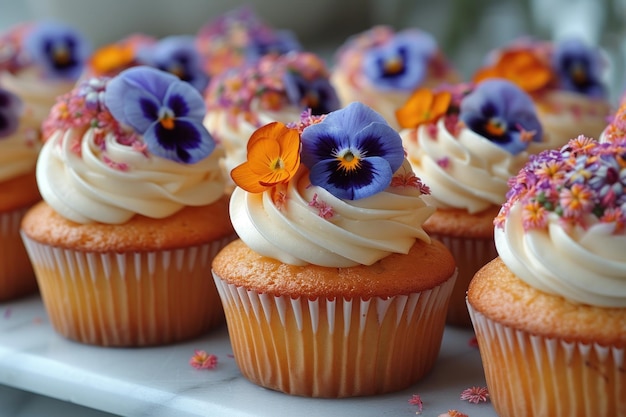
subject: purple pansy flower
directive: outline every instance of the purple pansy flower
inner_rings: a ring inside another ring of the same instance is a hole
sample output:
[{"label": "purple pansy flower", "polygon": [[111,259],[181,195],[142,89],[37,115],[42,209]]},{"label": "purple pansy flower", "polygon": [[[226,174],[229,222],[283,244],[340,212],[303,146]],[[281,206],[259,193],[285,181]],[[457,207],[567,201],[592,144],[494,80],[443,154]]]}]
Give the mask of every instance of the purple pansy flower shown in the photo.
[{"label": "purple pansy flower", "polygon": [[500,79],[489,79],[478,84],[475,89],[464,98],[461,103],[459,118],[469,129],[493,142],[512,154],[517,154],[525,150],[528,146],[530,141],[541,141],[543,134],[542,127],[537,117],[535,107],[531,98],[522,90],[514,84],[508,81]]},{"label": "purple pansy flower", "polygon": [[131,127],[138,133],[142,135],[149,151],[158,156],[184,163],[195,163],[209,156],[215,147],[215,142],[202,123],[205,112],[205,105],[200,93],[188,83],[169,73],[148,66],[138,66],[123,71],[108,83],[105,93],[105,103],[110,112],[118,121]]},{"label": "purple pansy flower", "polygon": [[558,75],[561,88],[587,95],[591,97],[602,98],[606,96],[606,91],[601,81],[603,65],[599,51],[588,46],[581,40],[577,38],[569,38],[560,41],[556,44],[552,60],[552,64]]},{"label": "purple pansy flower", "polygon": [[73,28],[61,23],[50,21],[37,24],[24,40],[24,47],[33,63],[43,69],[45,75],[50,78],[74,80],[79,77],[91,52],[91,45],[81,33]]},{"label": "purple pansy flower", "polygon": [[428,63],[436,52],[437,46],[433,37],[426,33],[415,31],[406,31],[395,36],[387,43],[373,48],[365,53],[363,61],[363,71],[372,84],[383,90],[392,90],[413,91],[422,83],[427,74]]},{"label": "purple pansy flower", "polygon": [[20,98],[7,90],[0,88],[0,139],[7,137],[14,133],[17,129],[19,125],[19,118],[22,111],[22,102]]},{"label": "purple pansy flower", "polygon": [[301,134],[302,145],[301,160],[310,170],[310,182],[327,190],[338,198],[354,200],[370,196],[386,189],[390,184],[394,173],[404,162],[404,151],[399,134],[387,124],[383,117],[362,103],[355,102],[342,109],[330,113],[319,123],[306,127]]},{"label": "purple pansy flower", "polygon": [[172,73],[182,80],[190,83],[200,92],[204,91],[210,79],[203,69],[200,55],[196,47],[195,38],[191,36],[179,35],[181,36],[169,36],[152,45],[140,49],[137,54],[140,64],[151,66],[166,72]]},{"label": "purple pansy flower", "polygon": [[329,113],[340,108],[339,100],[336,91],[327,78],[322,77],[309,80],[291,71],[287,71],[284,78],[284,82],[287,96],[292,104],[303,109],[310,108],[313,115],[320,115]]}]

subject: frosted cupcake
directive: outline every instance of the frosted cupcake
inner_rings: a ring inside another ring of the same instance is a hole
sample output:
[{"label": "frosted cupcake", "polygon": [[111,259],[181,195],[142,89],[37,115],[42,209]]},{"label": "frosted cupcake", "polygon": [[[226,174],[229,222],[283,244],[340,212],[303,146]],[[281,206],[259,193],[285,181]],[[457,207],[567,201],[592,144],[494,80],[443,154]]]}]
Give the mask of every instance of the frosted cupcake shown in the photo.
[{"label": "frosted cupcake", "polygon": [[503,80],[487,80],[475,85],[460,85],[440,90],[419,89],[397,113],[399,123],[403,128],[400,133],[410,162],[416,175],[431,185],[432,193],[425,198],[438,209],[423,226],[431,236],[443,241],[453,253],[458,264],[459,274],[448,312],[448,323],[469,327],[470,322],[465,302],[465,293],[469,282],[477,270],[496,256],[493,240],[493,220],[505,198],[508,187],[507,182],[523,165],[531,153],[536,153],[547,145],[531,98],[513,83]]},{"label": "frosted cupcake", "polygon": [[413,173],[405,158],[400,138],[381,116],[361,103],[354,103],[345,108],[320,117],[305,117],[295,130],[275,121],[255,131],[248,145],[248,161],[233,170],[232,175],[238,186],[232,194],[230,205],[231,219],[240,238],[223,249],[213,261],[213,273],[224,307],[235,359],[243,375],[251,381],[264,387],[295,395],[318,397],[345,397],[377,394],[403,389],[422,378],[435,364],[444,330],[446,309],[456,275],[454,259],[444,245],[429,238],[421,226],[433,211],[421,198],[429,190]]},{"label": "frosted cupcake", "polygon": [[626,410],[624,391],[626,384],[626,263],[624,259],[626,248],[626,171],[624,167],[625,139],[605,144],[580,136],[559,150],[547,151],[532,159],[511,182],[511,189],[496,222],[495,241],[499,257],[480,270],[469,285],[468,302],[482,358],[491,400],[498,415],[513,417],[545,415],[560,417],[594,416],[605,417],[623,415]]},{"label": "frosted cupcake", "polygon": [[224,182],[220,172],[213,139],[202,125],[205,109],[201,95],[187,83],[170,74],[147,67],[135,67],[124,71],[113,79],[95,78],[85,81],[57,102],[45,124],[47,139],[37,161],[37,182],[44,201],[29,209],[22,222],[22,235],[35,271],[45,306],[54,329],[63,336],[83,343],[107,346],[141,346],[171,343],[201,335],[224,320],[216,288],[210,279],[210,264],[214,254],[235,235],[228,219],[227,199],[223,196]]},{"label": "frosted cupcake", "polygon": [[376,26],[366,31],[352,36],[337,50],[332,71],[331,82],[336,89],[343,106],[355,101],[363,102],[381,114],[392,127],[399,128],[394,112],[404,104],[414,90],[420,87],[432,88],[442,84],[458,82],[459,77],[449,64],[439,49],[435,39],[429,33],[416,29],[407,29],[396,32],[393,28],[385,26]]},{"label": "frosted cupcake", "polygon": [[204,71],[211,76],[217,75],[227,70],[254,63],[263,56],[270,54],[281,55],[293,51],[301,51],[302,47],[296,35],[292,31],[273,28],[256,15],[253,9],[249,7],[241,7],[227,12],[209,21],[201,27],[196,35],[196,46],[202,58]]},{"label": "frosted cupcake", "polygon": [[538,115],[545,131],[549,134],[553,148],[559,147],[581,134],[597,139],[605,127],[612,110],[607,97],[607,89],[603,79],[607,69],[599,48],[593,47],[576,38],[566,38],[555,42],[545,42],[530,40],[521,40],[491,54],[485,67],[480,69],[474,76],[475,81],[495,77],[509,79],[531,95],[537,106]]},{"label": "frosted cupcake", "polygon": [[72,28],[54,22],[43,22],[18,25],[0,35],[0,196],[0,248],[0,302],[37,291],[37,287],[34,275],[19,235],[20,220],[25,211],[40,198],[35,179],[35,164],[40,146],[41,124],[57,96],[71,89],[82,67],[88,46],[84,38]]},{"label": "frosted cupcake", "polygon": [[230,171],[242,163],[246,161],[246,148],[248,140],[254,131],[265,124],[276,121],[283,123],[289,123],[299,119],[302,111],[309,111],[313,115],[325,114],[339,108],[339,101],[335,91],[329,81],[329,73],[323,60],[315,54],[306,52],[293,52],[283,55],[267,55],[260,59],[256,64],[231,70],[212,78],[205,94],[205,100],[208,110],[204,123],[206,127],[219,143],[220,148],[225,152],[221,162],[225,176],[230,177]]}]

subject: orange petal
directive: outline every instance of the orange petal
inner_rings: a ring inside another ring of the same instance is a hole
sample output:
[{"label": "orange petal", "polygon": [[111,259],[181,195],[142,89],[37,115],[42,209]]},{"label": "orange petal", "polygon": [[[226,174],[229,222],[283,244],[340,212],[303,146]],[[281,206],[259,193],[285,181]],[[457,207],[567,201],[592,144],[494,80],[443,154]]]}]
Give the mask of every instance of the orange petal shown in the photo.
[{"label": "orange petal", "polygon": [[434,100],[431,106],[431,119],[434,119],[445,114],[450,106],[452,99],[452,94],[447,91],[443,91],[435,94]]},{"label": "orange petal", "polygon": [[398,122],[402,128],[412,128],[417,127],[420,123],[424,122],[424,116],[429,110],[434,99],[434,95],[430,89],[422,88],[415,91],[402,107],[395,111]]},{"label": "orange petal", "polygon": [[273,161],[280,157],[280,147],[274,138],[264,137],[254,142],[253,147],[249,147],[247,156],[251,171],[255,172],[259,175],[266,175],[268,171],[272,171],[272,161]]},{"label": "orange petal", "polygon": [[234,168],[231,172],[231,177],[236,184],[243,189],[251,193],[260,193],[266,190],[267,187],[262,186],[259,181],[259,175],[250,170],[248,163],[244,163]]},{"label": "orange petal", "polygon": [[283,123],[279,122],[271,122],[259,128],[253,133],[248,141],[248,153],[251,146],[254,146],[255,142],[263,139],[268,137],[271,138],[276,138],[280,136],[287,128]]}]

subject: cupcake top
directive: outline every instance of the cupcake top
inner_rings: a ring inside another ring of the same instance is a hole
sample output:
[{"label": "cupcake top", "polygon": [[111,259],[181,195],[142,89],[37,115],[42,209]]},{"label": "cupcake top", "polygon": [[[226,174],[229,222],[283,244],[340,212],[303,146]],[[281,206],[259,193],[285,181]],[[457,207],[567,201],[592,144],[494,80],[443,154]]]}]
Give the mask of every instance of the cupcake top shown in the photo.
[{"label": "cupcake top", "polygon": [[123,223],[138,214],[153,218],[167,217],[186,206],[208,205],[223,196],[224,182],[218,166],[214,140],[202,124],[205,108],[201,95],[189,84],[170,74],[150,67],[138,66],[126,70],[113,78],[92,78],[81,82],[69,93],[60,97],[44,124],[47,140],[37,161],[37,182],[43,198],[58,213],[69,220],[79,223],[97,222],[115,224]]},{"label": "cupcake top", "polygon": [[0,182],[12,179],[31,172],[34,170],[38,153],[40,148],[40,144],[36,127],[30,127],[28,123],[23,123],[24,117],[24,103],[18,96],[4,89],[0,85]]},{"label": "cupcake top", "polygon": [[546,143],[542,127],[537,117],[534,104],[529,96],[513,83],[500,79],[484,80],[476,85],[464,84],[443,87],[435,90],[418,89],[396,114],[402,129],[400,133],[410,161],[416,174],[427,181],[433,188],[428,200],[438,207],[464,209],[471,213],[476,213],[504,202],[509,178],[517,173],[532,152],[539,152]]},{"label": "cupcake top", "polygon": [[216,75],[228,69],[255,62],[261,57],[270,54],[282,54],[292,51],[298,51],[303,50],[297,38],[291,31],[275,29],[264,22],[248,7],[241,7],[230,11],[207,23],[201,27],[196,36],[197,48],[202,56],[203,68],[207,74]]},{"label": "cupcake top", "polygon": [[607,90],[603,78],[606,66],[599,49],[587,44],[578,38],[572,37],[562,39],[556,42],[539,41],[532,39],[521,39],[490,54],[484,67],[478,70],[474,75],[473,79],[477,82],[487,78],[503,78],[513,82],[530,94],[544,94],[551,91],[569,92],[577,95],[581,95],[594,99],[607,99]]},{"label": "cupcake top", "polygon": [[427,32],[412,28],[396,32],[393,28],[386,26],[376,26],[366,31],[352,36],[338,49],[336,57],[336,70],[346,74],[346,78],[356,84],[364,84],[382,92],[390,92],[399,91],[410,93],[419,87],[425,85],[434,78],[439,82],[445,80],[452,70],[443,57],[434,38]]},{"label": "cupcake top", "polygon": [[626,250],[626,139],[622,138],[611,143],[602,143],[581,135],[559,150],[548,150],[532,157],[519,173],[511,179],[507,199],[495,221],[495,242],[500,257],[510,270],[529,285],[545,292],[562,296],[570,301],[602,307],[626,307],[626,262],[623,257]]},{"label": "cupcake top", "polygon": [[422,230],[422,223],[435,211],[421,199],[430,190],[414,174],[405,158],[400,136],[379,114],[363,104],[356,102],[344,108],[318,117],[305,112],[300,123],[285,125],[279,122],[270,123],[258,129],[247,144],[248,160],[231,171],[231,176],[238,186],[233,192],[230,205],[231,220],[240,238],[256,253],[293,265],[311,264],[330,267],[345,267],[357,265],[370,265],[392,253],[407,253],[417,239],[430,243],[428,235]]}]

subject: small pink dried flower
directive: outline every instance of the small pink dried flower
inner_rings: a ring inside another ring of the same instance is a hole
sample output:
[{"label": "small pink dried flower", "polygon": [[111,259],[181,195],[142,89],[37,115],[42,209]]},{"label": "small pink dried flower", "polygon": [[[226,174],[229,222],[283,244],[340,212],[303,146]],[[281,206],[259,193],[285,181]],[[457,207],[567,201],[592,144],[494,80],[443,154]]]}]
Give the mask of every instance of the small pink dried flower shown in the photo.
[{"label": "small pink dried flower", "polygon": [[468,415],[458,411],[459,410],[450,409],[452,410],[448,410],[448,412],[441,414],[437,417],[468,417]]},{"label": "small pink dried flower", "polygon": [[194,350],[194,355],[190,358],[189,364],[193,367],[197,369],[215,369],[218,363],[218,359],[216,355],[210,354],[203,350],[198,350]]},{"label": "small pink dried flower", "polygon": [[478,404],[480,402],[487,402],[489,399],[489,393],[487,387],[478,387],[474,386],[463,390],[460,396],[460,399],[474,404]]},{"label": "small pink dried flower", "polygon": [[408,400],[409,404],[414,405],[418,407],[418,413],[421,413],[423,408],[423,402],[419,394],[413,394],[411,398]]}]

